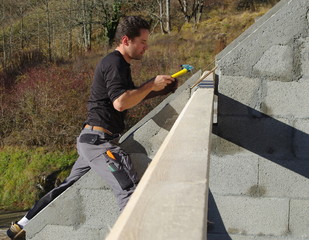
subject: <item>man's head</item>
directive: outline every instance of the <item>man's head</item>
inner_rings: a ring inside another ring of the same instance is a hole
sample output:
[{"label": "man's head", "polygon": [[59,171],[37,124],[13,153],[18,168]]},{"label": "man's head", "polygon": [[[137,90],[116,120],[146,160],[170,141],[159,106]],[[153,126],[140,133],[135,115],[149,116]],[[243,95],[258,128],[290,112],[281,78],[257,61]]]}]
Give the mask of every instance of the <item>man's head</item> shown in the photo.
[{"label": "man's head", "polygon": [[141,29],[145,29],[149,31],[150,30],[150,26],[148,22],[145,20],[137,16],[130,16],[126,17],[118,24],[115,35],[115,41],[118,46],[121,42],[123,36],[127,36],[131,40],[141,35]]},{"label": "man's head", "polygon": [[117,48],[124,56],[127,61],[129,62],[133,59],[137,60],[141,59],[148,47],[147,42],[149,34],[150,26],[148,22],[143,19],[139,17],[134,16],[130,16],[123,19],[118,25],[115,36],[115,41],[118,47]]}]

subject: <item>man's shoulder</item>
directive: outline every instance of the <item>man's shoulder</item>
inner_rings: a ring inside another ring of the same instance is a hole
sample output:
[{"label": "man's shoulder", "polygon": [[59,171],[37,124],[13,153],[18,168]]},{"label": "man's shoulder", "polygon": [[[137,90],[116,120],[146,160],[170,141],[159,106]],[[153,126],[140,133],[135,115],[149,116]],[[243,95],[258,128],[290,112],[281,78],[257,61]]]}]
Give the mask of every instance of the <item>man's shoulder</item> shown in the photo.
[{"label": "man's shoulder", "polygon": [[120,52],[119,52],[115,50],[116,51],[111,52],[108,54],[103,58],[102,57],[101,63],[105,65],[124,64],[123,63],[123,58]]}]

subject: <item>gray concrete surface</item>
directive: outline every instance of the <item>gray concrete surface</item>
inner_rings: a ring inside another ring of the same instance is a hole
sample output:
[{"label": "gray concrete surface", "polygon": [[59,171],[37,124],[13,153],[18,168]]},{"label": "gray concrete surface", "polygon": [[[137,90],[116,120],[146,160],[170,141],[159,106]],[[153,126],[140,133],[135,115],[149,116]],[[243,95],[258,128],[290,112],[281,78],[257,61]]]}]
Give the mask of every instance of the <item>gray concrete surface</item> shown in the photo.
[{"label": "gray concrete surface", "polygon": [[289,236],[265,236],[261,234],[259,235],[248,235],[230,234],[209,234],[208,236],[208,240],[232,240],[230,239],[237,240],[306,240],[306,238],[301,238],[303,237],[298,238],[294,237],[292,238]]},{"label": "gray concrete surface", "polygon": [[[299,51],[299,45],[289,46],[294,44],[295,40],[304,38],[308,35],[307,0],[281,0],[279,4],[262,17],[252,26],[217,56],[217,60],[220,65],[219,71],[224,75],[237,76],[268,76],[273,80],[287,81],[287,77],[281,78],[273,74],[279,69],[281,69],[292,61],[284,59],[284,54],[280,52],[280,56],[271,55],[269,51],[274,50],[278,51],[282,47],[288,56],[291,46],[294,52]],[[263,66],[267,66],[267,69],[259,71],[258,74],[254,74],[253,68],[259,61],[262,57],[267,62],[261,63]],[[293,65],[292,79],[296,79],[300,76],[299,67],[295,69]],[[293,59],[293,63],[297,64],[297,59]],[[274,69],[268,69],[271,65]],[[271,75],[269,76],[269,71],[271,71]]]},{"label": "gray concrete surface", "polygon": [[[214,195],[214,200],[220,212],[220,217],[224,223],[224,227],[228,233],[232,234],[249,235],[263,235],[280,236],[285,235],[288,231],[289,203],[289,199],[269,198],[259,198],[239,196],[226,196]],[[218,220],[218,214],[217,216],[211,207],[209,210],[209,221],[216,223]],[[220,226],[214,224],[214,228],[212,229],[212,233],[221,233],[224,229]]]},{"label": "gray concrete surface", "polygon": [[[49,205],[45,209],[32,219],[25,229],[27,233],[27,240],[58,239],[103,239],[118,217],[119,213],[113,194],[105,183],[94,172],[90,171],[69,189],[62,194]],[[179,87],[175,93],[169,96],[122,137],[120,141],[122,146],[130,155],[139,175],[142,176],[155,153],[156,153],[182,109],[186,104],[191,94],[190,87],[197,81],[201,74],[199,70],[181,86]]]},{"label": "gray concrete surface", "polygon": [[309,239],[308,207],[309,195],[309,117],[308,106],[309,79],[308,75],[309,51],[309,20],[309,0],[282,0],[273,8],[217,56],[217,72],[219,80],[218,113],[218,125],[213,128],[210,176],[210,185],[209,220],[213,223],[209,229],[208,240],[234,240],[243,239],[250,240],[287,239],[292,240]]}]

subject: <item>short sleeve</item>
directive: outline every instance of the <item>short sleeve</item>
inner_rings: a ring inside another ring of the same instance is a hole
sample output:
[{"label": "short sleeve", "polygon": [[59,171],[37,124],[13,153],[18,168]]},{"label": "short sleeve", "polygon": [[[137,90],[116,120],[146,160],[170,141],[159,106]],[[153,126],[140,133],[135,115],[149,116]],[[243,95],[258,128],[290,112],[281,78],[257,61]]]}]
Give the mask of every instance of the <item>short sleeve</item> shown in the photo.
[{"label": "short sleeve", "polygon": [[127,90],[134,88],[134,85],[129,83],[132,82],[130,73],[130,69],[127,67],[119,65],[111,65],[106,73],[106,83],[107,93],[109,97],[112,102],[115,100]]}]

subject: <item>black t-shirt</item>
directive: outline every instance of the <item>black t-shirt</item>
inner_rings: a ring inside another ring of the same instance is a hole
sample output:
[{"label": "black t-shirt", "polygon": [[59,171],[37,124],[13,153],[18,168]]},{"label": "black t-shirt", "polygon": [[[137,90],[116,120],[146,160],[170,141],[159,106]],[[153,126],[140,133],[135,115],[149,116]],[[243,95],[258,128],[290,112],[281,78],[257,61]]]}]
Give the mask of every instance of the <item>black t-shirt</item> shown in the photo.
[{"label": "black t-shirt", "polygon": [[134,89],[135,87],[131,77],[130,64],[126,62],[121,53],[115,50],[102,59],[98,64],[95,71],[94,78],[91,88],[90,97],[88,103],[88,117],[85,123],[94,126],[100,126],[115,134],[123,132],[124,128],[124,119],[127,111],[120,112],[115,109],[112,102],[127,90]]}]

